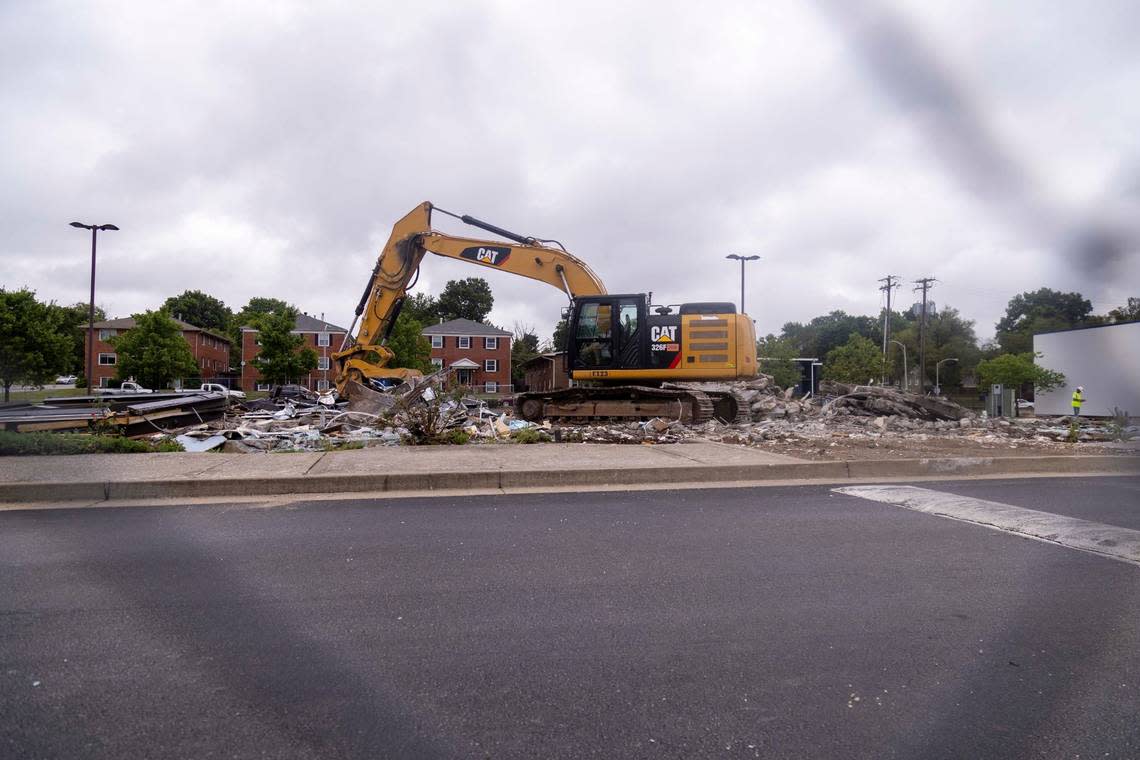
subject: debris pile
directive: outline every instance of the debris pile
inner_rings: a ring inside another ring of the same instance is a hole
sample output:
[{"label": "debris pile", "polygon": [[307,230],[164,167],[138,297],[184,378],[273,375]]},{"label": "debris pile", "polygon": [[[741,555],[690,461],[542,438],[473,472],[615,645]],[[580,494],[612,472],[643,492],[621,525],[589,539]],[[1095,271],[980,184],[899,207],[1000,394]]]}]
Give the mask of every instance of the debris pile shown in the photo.
[{"label": "debris pile", "polygon": [[172,393],[125,394],[108,397],[94,396],[77,396],[49,398],[39,403],[20,403],[5,405],[0,411],[0,428],[16,432],[49,431],[78,431],[101,430],[114,431],[130,437],[136,437],[182,425],[220,419],[227,409],[227,396],[221,393],[205,392],[192,394]]},{"label": "debris pile", "polygon": [[535,442],[552,439],[549,422],[542,425],[514,418],[507,412],[490,409],[488,403],[475,397],[446,394],[442,388],[448,372],[443,371],[409,384],[401,384],[383,392],[352,382],[348,400],[340,399],[334,391],[317,394],[306,390],[277,393],[263,399],[234,404],[224,419],[171,431],[187,451],[205,451],[217,449],[230,453],[331,450],[393,445],[460,444],[474,440]]},{"label": "debris pile", "polygon": [[971,411],[953,402],[940,398],[906,393],[896,389],[877,386],[853,386],[825,380],[821,385],[821,392],[834,398],[823,405],[821,412],[826,415],[848,414],[866,416],[894,416],[927,421],[957,421],[973,416]]},{"label": "debris pile", "polygon": [[794,398],[794,389],[779,388],[766,374],[747,381],[699,385],[721,392],[728,391],[748,408],[747,421],[728,424],[714,419],[696,426],[665,418],[580,424],[536,423],[514,418],[511,409],[494,408],[484,399],[445,392],[446,371],[381,391],[353,383],[345,400],[332,391],[318,394],[298,386],[286,386],[264,399],[237,402],[218,394],[121,400],[92,410],[81,403],[69,409],[47,407],[10,409],[11,422],[17,425],[106,424],[114,417],[128,435],[175,436],[187,451],[218,450],[237,453],[334,450],[380,446],[546,441],[663,444],[708,441],[765,448],[798,456],[840,457],[855,450],[910,454],[1020,447],[1058,450],[1074,443],[1106,443],[1140,435],[1127,421],[1051,418],[988,419],[952,402],[881,387],[823,383],[820,397]]}]

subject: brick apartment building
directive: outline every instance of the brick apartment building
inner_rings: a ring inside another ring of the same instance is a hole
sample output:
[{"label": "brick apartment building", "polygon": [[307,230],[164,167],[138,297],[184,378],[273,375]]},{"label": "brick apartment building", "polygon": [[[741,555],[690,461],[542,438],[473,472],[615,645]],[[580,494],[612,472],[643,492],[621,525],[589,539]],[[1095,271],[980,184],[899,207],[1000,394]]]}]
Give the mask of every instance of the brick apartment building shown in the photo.
[{"label": "brick apartment building", "polygon": [[454,383],[487,393],[509,392],[511,388],[511,332],[467,319],[457,319],[427,327],[421,333],[431,341],[431,361],[436,370],[446,367],[455,368]]},{"label": "brick apartment building", "polygon": [[[292,381],[315,391],[325,390],[334,384],[336,372],[331,356],[340,349],[347,333],[345,328],[326,322],[323,318],[319,319],[303,313],[298,315],[294,328],[291,332],[303,336],[305,346],[313,349],[318,354],[318,367],[307,374]],[[241,328],[242,340],[240,357],[238,361],[241,368],[241,385],[244,390],[269,390],[270,386],[263,380],[251,361],[260,353],[261,348],[258,341],[259,332],[255,327],[246,326]]]},{"label": "brick apartment building", "polygon": [[[199,377],[203,380],[217,379],[230,373],[231,341],[224,335],[175,319],[182,331],[182,337],[186,340],[200,372]],[[96,387],[106,387],[116,375],[118,358],[114,348],[108,343],[108,339],[133,329],[137,325],[133,317],[95,322],[94,348],[88,345],[86,330],[84,335],[85,351],[89,361],[94,350],[93,376],[92,381]]]}]

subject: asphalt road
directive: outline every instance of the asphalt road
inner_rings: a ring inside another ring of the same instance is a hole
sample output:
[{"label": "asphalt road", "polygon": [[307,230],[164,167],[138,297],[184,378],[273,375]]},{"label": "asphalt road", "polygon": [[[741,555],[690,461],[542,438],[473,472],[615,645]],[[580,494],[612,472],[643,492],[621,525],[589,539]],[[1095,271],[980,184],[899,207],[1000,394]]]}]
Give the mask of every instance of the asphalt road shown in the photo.
[{"label": "asphalt road", "polygon": [[[267,510],[239,506],[0,512],[0,758],[355,758],[474,757],[517,758],[1067,758],[1140,757],[1140,567],[815,487],[323,502]],[[926,485],[930,488],[982,489],[970,495],[1060,511],[1075,494],[1085,500],[1138,488],[1138,477],[1071,480]]]},{"label": "asphalt road", "polygon": [[929,483],[921,485],[951,493],[1006,503],[1140,531],[1140,478],[1130,477],[1113,478],[1056,478],[1031,481],[1014,479],[1006,480],[982,480],[947,483]]}]

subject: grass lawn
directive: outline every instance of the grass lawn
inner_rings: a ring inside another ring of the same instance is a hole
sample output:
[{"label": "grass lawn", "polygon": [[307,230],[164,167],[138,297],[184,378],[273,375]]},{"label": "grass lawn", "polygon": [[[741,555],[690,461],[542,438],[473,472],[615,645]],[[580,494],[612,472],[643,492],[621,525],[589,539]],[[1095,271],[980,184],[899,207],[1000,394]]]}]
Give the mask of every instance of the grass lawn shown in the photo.
[{"label": "grass lawn", "polygon": [[[67,386],[65,387],[46,388],[30,390],[17,390],[13,389],[10,393],[10,402],[38,402],[50,397],[79,396],[86,395],[86,388],[79,388]],[[4,397],[0,393],[0,401]]]}]

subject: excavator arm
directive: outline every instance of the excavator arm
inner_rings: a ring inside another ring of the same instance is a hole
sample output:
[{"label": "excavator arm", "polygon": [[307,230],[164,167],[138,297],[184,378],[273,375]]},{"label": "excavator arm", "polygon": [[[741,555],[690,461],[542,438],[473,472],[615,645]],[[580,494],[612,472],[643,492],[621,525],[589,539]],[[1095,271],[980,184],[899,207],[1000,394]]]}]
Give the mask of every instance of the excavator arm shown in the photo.
[{"label": "excavator arm", "polygon": [[[414,370],[386,367],[394,355],[385,344],[393,328],[408,289],[413,286],[423,257],[427,252],[538,280],[564,291],[572,299],[579,296],[606,294],[604,285],[585,263],[563,250],[546,245],[540,240],[515,234],[466,215],[460,216],[438,209],[469,224],[507,238],[511,243],[450,236],[431,229],[432,204],[426,201],[397,222],[379,258],[360,301],[344,344],[334,356],[338,366],[337,389],[343,395],[350,379],[361,383],[366,378],[389,378],[395,381],[413,379],[419,374]],[[360,330],[352,337],[358,321]]]}]

